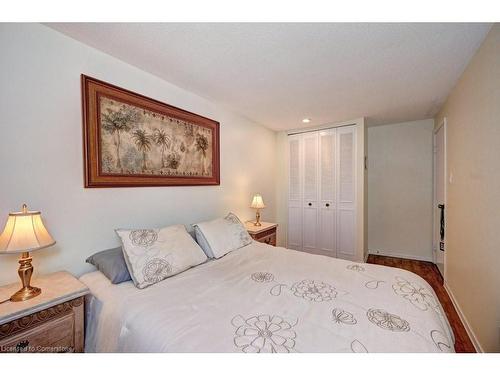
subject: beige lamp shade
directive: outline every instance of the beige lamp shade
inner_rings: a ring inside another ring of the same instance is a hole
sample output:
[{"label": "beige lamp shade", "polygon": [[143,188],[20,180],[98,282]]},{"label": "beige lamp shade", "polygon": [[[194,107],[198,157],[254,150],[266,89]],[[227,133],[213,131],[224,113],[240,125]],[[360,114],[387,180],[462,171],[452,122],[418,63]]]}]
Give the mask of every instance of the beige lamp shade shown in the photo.
[{"label": "beige lamp shade", "polygon": [[260,194],[259,194],[254,195],[254,196],[250,207],[253,208],[257,209],[261,209],[266,207]]},{"label": "beige lamp shade", "polygon": [[23,205],[23,210],[20,212],[9,213],[7,222],[3,232],[0,236],[0,254],[5,253],[13,253],[30,252],[50,246],[55,245],[55,241],[48,232],[44,225],[39,211],[28,211],[26,205]]}]

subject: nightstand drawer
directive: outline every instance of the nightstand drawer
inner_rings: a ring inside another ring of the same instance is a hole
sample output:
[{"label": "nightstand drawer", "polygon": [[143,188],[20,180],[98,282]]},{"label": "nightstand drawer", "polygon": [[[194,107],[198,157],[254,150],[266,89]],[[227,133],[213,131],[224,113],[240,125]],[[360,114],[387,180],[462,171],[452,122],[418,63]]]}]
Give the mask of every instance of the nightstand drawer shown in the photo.
[{"label": "nightstand drawer", "polygon": [[258,239],[256,238],[257,241],[268,244],[274,246],[276,246],[276,233],[272,233],[272,234],[266,236],[260,237]]},{"label": "nightstand drawer", "polygon": [[53,306],[0,325],[0,352],[22,353],[47,352],[83,352],[83,331],[84,297],[82,296]]},{"label": "nightstand drawer", "polygon": [[268,244],[274,246],[276,246],[276,226],[271,228],[257,233],[253,233],[249,232],[252,238],[256,241]]},{"label": "nightstand drawer", "polygon": [[0,341],[0,352],[24,352],[28,353],[39,352],[70,352],[74,351],[74,330],[75,318],[73,312],[67,314],[30,329],[7,338],[7,339]]}]

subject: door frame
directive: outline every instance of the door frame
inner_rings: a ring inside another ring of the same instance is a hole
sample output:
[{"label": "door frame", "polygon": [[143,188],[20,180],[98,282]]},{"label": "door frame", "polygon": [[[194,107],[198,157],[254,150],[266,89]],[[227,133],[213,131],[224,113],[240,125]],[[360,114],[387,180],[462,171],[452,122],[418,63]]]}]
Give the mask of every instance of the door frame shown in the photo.
[{"label": "door frame", "polygon": [[446,269],[447,243],[446,239],[447,235],[447,228],[446,230],[447,222],[447,212],[448,208],[447,203],[447,186],[448,182],[447,161],[447,119],[445,116],[433,132],[433,202],[432,211],[433,215],[432,248],[432,255],[433,263],[436,264],[437,259],[436,255],[438,250],[439,244],[437,240],[437,228],[438,220],[435,209],[437,207],[436,188],[436,137],[438,132],[442,127],[444,132],[443,136],[444,140],[443,142],[444,148],[444,179],[443,177],[444,185],[444,201],[445,209],[444,213],[445,221],[445,233],[444,237],[445,249],[443,256],[443,265],[444,271],[443,278],[446,282]]}]

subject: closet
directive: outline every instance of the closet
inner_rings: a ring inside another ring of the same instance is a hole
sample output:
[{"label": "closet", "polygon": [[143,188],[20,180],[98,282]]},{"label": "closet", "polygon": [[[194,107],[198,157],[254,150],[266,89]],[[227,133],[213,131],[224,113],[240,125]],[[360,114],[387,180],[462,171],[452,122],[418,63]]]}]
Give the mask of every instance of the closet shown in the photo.
[{"label": "closet", "polygon": [[[327,255],[350,260],[361,260],[359,253],[363,254],[362,244],[357,244],[357,180],[356,175],[358,126],[352,125],[288,135],[289,180],[288,185],[288,223],[287,246],[292,249],[313,253]],[[363,185],[363,179],[359,182]]]}]

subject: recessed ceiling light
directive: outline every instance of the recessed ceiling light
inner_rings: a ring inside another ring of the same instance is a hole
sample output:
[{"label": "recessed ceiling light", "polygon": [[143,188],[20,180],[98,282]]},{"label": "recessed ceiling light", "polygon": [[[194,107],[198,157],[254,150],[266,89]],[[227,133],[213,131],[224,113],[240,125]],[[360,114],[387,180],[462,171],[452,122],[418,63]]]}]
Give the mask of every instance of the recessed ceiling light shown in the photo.
[{"label": "recessed ceiling light", "polygon": [[311,119],[309,118],[305,118],[301,121],[304,123],[310,123],[311,121]]}]

